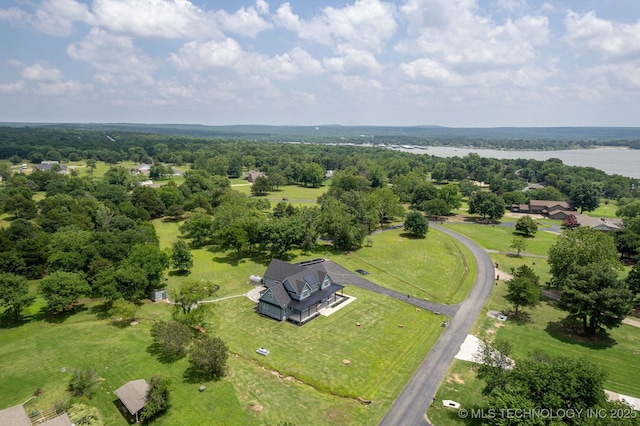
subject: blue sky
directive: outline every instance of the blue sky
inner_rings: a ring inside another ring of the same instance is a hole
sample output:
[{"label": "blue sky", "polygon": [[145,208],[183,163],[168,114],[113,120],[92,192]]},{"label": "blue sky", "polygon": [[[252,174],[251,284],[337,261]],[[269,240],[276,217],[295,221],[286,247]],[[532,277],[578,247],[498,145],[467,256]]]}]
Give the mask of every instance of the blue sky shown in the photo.
[{"label": "blue sky", "polygon": [[246,124],[440,125],[459,127],[529,126],[640,126],[640,2],[636,0],[361,0],[345,1],[289,0],[226,1],[152,0],[0,0],[0,122],[126,122],[151,123]]}]

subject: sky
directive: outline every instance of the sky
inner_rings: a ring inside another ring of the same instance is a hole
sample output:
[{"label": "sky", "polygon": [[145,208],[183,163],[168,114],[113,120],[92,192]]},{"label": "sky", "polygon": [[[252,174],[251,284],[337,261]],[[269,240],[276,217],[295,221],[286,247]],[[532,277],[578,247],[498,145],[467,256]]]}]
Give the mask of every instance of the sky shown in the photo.
[{"label": "sky", "polygon": [[144,123],[314,125],[437,125],[454,127],[595,126],[640,126],[640,0],[349,0],[278,0],[0,0],[0,122]]}]

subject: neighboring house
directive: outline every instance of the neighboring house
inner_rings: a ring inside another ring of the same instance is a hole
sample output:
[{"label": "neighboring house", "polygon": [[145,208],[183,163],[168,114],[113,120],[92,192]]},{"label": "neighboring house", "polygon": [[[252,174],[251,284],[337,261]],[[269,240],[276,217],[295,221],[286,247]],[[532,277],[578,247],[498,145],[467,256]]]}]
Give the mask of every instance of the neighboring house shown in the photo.
[{"label": "neighboring house", "polygon": [[127,383],[114,391],[114,392],[131,415],[134,416],[137,423],[139,420],[139,412],[145,407],[147,400],[147,394],[149,386],[145,379],[139,379]]},{"label": "neighboring house", "polygon": [[573,205],[564,201],[536,200],[530,200],[528,204],[511,204],[511,211],[516,213],[533,214],[538,214],[546,216],[550,218],[563,220],[569,214],[575,211]]},{"label": "neighboring house", "polygon": [[66,165],[62,165],[57,161],[42,161],[40,164],[35,166],[35,169],[42,171],[50,171],[54,165],[58,165],[60,167],[60,171],[58,173],[62,174],[66,174],[67,172],[67,167]]},{"label": "neighboring house", "polygon": [[138,173],[143,174],[148,176],[150,174],[150,170],[152,166],[152,164],[149,164],[143,163],[133,169],[133,171]]},{"label": "neighboring house", "polygon": [[525,192],[531,190],[540,189],[545,188],[545,185],[536,183],[528,183],[528,181],[525,187],[522,191]]},{"label": "neighboring house", "polygon": [[254,183],[257,178],[260,177],[267,177],[266,174],[262,173],[263,172],[252,170],[250,170],[245,174],[244,179],[251,183]]},{"label": "neighboring house", "polygon": [[332,178],[334,174],[334,170],[327,170],[325,173],[325,178],[330,179]]},{"label": "neighboring house", "polygon": [[281,321],[288,320],[298,324],[302,324],[318,315],[321,310],[341,302],[342,298],[336,294],[344,287],[334,282],[324,267],[322,260],[292,264],[273,258],[264,276],[264,284],[266,288],[261,294],[258,303],[258,312],[265,315]]},{"label": "neighboring house", "polygon": [[66,413],[59,414],[54,410],[52,410],[51,418],[47,419],[46,417],[39,415],[34,419],[33,423],[27,414],[23,406],[24,405],[17,405],[1,410],[0,411],[0,425],[5,426],[32,426],[32,424],[37,424],[39,426],[72,426],[73,424]]},{"label": "neighboring house", "polygon": [[589,227],[593,229],[604,231],[613,231],[618,230],[623,228],[623,224],[622,219],[616,218],[596,218],[582,214],[575,214],[576,219],[579,225],[580,226]]}]

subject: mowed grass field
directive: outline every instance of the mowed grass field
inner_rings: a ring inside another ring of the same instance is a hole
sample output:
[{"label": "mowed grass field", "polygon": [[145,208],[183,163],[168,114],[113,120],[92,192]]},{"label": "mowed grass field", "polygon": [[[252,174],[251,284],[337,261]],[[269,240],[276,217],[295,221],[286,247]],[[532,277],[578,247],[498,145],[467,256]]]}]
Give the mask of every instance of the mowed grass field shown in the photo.
[{"label": "mowed grass field", "polygon": [[[44,304],[41,298],[27,313],[27,322],[18,325],[4,324],[0,330],[0,408],[25,402],[39,388],[43,395],[29,403],[29,408],[46,409],[68,397],[67,388],[73,368],[95,368],[104,380],[99,391],[89,403],[98,407],[107,425],[126,425],[116,406],[114,390],[128,381],[159,374],[171,379],[172,407],[167,414],[149,423],[161,425],[226,424],[231,425],[264,424],[275,425],[282,421],[315,425],[377,424],[442,332],[441,318],[398,301],[349,286],[343,292],[356,299],[329,317],[320,317],[301,327],[274,321],[255,314],[253,302],[242,295],[252,288],[247,282],[250,274],[263,274],[268,261],[248,259],[237,261],[231,256],[202,249],[194,251],[195,262],[191,274],[185,277],[167,274],[167,288],[172,289],[182,280],[203,279],[221,286],[212,298],[234,295],[241,296],[212,303],[206,325],[207,333],[220,336],[231,348],[227,376],[218,382],[206,382],[207,392],[198,392],[198,384],[184,377],[188,364],[186,358],[170,364],[162,364],[149,350],[152,341],[149,331],[154,321],[171,318],[171,305],[146,302],[138,309],[138,325],[119,328],[99,316],[100,301],[85,300],[84,309],[59,322],[47,322],[39,310]],[[439,252],[434,248],[447,243],[432,230],[424,241],[402,238],[399,230],[373,235],[373,246],[361,251],[371,264],[378,261],[372,254],[388,245],[388,239],[395,239],[398,245],[387,249],[389,257],[397,257],[397,251],[411,260],[416,250],[438,253],[438,262],[451,255],[456,259],[449,264],[462,263],[457,250]],[[154,221],[162,247],[169,247],[179,236],[177,222]],[[329,248],[320,248],[317,253],[306,254],[306,258],[326,256],[337,262],[353,258],[353,254],[337,255]],[[401,282],[415,279],[406,274],[415,267],[390,266]],[[270,348],[271,354],[265,358],[254,352],[260,346]],[[358,398],[374,402],[366,406]]]},{"label": "mowed grass field", "polygon": [[364,247],[357,251],[330,258],[350,270],[363,269],[368,272],[367,279],[380,285],[415,297],[446,304],[456,304],[464,299],[472,287],[476,274],[476,265],[470,252],[460,243],[431,228],[425,238],[413,238],[399,229],[378,233],[373,236],[373,243],[371,247]]}]

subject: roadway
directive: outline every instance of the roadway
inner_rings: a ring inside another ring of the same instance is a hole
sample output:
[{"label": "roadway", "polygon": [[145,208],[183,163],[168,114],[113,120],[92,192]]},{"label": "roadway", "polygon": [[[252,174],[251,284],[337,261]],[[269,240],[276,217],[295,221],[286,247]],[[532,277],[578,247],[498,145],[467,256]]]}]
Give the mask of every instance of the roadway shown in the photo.
[{"label": "roadway", "polygon": [[431,425],[426,416],[426,410],[435,399],[435,395],[451,364],[480,312],[490,295],[494,284],[494,269],[491,261],[483,249],[467,238],[430,222],[430,226],[458,240],[470,250],[477,264],[477,276],[471,291],[465,300],[458,306],[451,306],[454,310],[451,320],[443,333],[414,374],[393,404],[381,422],[381,426],[396,426]]}]

